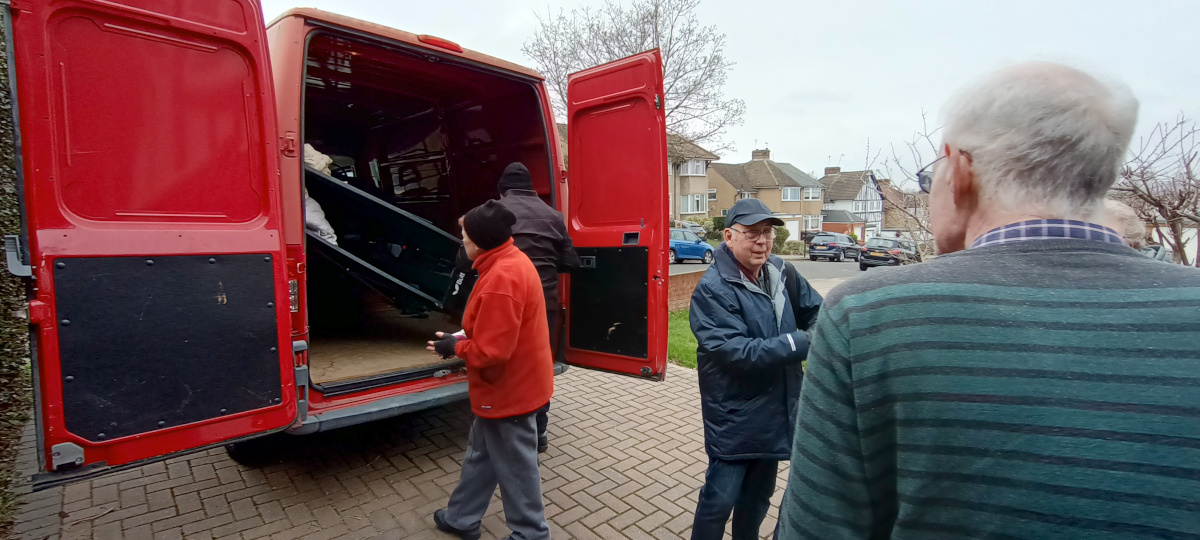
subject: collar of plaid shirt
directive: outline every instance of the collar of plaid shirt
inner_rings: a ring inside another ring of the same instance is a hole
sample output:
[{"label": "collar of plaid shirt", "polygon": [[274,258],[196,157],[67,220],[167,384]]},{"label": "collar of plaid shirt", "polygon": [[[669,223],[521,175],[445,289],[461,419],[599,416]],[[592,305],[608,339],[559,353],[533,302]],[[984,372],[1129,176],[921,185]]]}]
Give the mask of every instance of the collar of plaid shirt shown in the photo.
[{"label": "collar of plaid shirt", "polygon": [[1098,241],[1126,245],[1121,236],[1113,230],[1098,224],[1075,220],[1055,219],[1041,219],[1014,223],[993,229],[975,240],[968,249],[1028,240],[1037,240],[1066,238]]}]

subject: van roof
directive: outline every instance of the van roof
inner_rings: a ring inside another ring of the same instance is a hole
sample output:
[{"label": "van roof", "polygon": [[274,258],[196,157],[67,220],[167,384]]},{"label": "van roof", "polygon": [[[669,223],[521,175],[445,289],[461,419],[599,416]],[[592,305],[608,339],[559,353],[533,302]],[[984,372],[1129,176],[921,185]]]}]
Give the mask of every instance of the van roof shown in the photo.
[{"label": "van roof", "polygon": [[518,74],[542,80],[542,76],[536,71],[495,57],[464,48],[462,53],[431,46],[419,41],[418,35],[378,24],[313,8],[294,8],[287,11],[269,23],[268,27],[288,17],[299,17],[345,28],[367,34],[393,40],[441,54],[448,54],[509,71]]}]

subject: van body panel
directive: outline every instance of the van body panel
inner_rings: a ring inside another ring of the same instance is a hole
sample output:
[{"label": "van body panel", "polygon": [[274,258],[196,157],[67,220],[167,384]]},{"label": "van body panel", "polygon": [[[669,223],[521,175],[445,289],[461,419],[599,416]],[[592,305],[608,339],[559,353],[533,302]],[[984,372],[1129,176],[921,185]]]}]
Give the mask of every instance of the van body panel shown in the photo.
[{"label": "van body panel", "polygon": [[19,97],[23,187],[31,265],[35,267],[30,310],[35,345],[42,470],[68,472],[79,467],[116,467],[288,427],[296,418],[284,246],[281,232],[274,96],[261,11],[253,0],[227,0],[212,4],[77,0],[21,3],[13,19],[15,89]]},{"label": "van body panel", "polygon": [[[568,182],[549,94],[537,72],[471,50],[458,52],[421,41],[417,35],[314,9],[291,10],[264,28],[256,0],[225,0],[216,4],[142,0],[21,2],[14,30],[14,94],[19,95],[23,203],[27,208],[29,263],[34,267],[30,303],[42,471],[39,487],[283,430],[299,434],[356,424],[466,399],[466,375],[460,366],[432,363],[418,371],[374,372],[365,378],[324,380],[312,361],[338,342],[314,343],[311,303],[328,291],[311,290],[310,243],[305,227],[305,117],[314,111],[327,121],[342,113],[307,102],[314,87],[323,107],[339,102],[327,83],[338,80],[338,46],[384,78],[373,80],[360,69],[347,81],[346,103],[391,92],[438,111],[440,150],[456,172],[438,201],[382,197],[382,201],[434,225],[457,243],[457,215],[497,195],[494,182],[507,161],[524,161],[543,200],[565,213],[574,243],[593,265],[560,281],[563,356],[573,365],[656,379],[665,374],[667,193],[661,59],[656,50],[583,72],[571,78],[572,181]],[[429,87],[404,89],[395,75],[413,76]],[[570,317],[572,304],[595,316]],[[437,308],[441,300],[426,289],[423,298]],[[424,134],[400,125],[400,138]],[[379,308],[378,290],[362,307]],[[631,315],[615,317],[616,298]],[[399,308],[391,318],[419,315]]]}]

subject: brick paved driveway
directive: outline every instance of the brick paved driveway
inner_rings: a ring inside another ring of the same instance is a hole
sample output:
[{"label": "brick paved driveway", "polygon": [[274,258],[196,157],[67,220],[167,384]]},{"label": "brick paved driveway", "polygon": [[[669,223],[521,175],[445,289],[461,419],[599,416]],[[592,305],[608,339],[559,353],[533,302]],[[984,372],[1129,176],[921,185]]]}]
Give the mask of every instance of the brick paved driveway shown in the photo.
[{"label": "brick paved driveway", "polygon": [[[413,540],[451,538],[434,529],[431,513],[444,505],[458,478],[471,415],[464,403],[363,426],[296,438],[275,464],[251,469],[232,462],[222,450],[210,450],[67,486],[25,495],[15,530],[20,538],[190,538],[279,539],[302,538],[404,538]],[[665,383],[655,383],[579,369],[560,375],[550,423],[551,447],[541,458],[546,513],[555,539],[687,538],[705,466],[695,371],[671,365]],[[484,520],[484,538],[501,538],[508,533],[497,497]],[[31,427],[24,442],[18,466],[24,474],[35,469]],[[766,539],[773,527],[786,476],[786,465],[781,470],[773,507],[762,529]]]}]

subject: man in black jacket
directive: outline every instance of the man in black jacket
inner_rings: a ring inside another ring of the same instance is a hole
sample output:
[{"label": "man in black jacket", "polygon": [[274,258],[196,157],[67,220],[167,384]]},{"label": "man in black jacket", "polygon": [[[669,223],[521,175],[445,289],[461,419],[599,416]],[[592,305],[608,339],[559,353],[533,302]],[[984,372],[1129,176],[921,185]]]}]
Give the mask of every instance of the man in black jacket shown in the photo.
[{"label": "man in black jacket", "polygon": [[692,540],[720,540],[732,512],[732,540],[756,540],[775,488],[779,461],[789,459],[803,372],[800,364],[806,356],[810,338],[797,326],[797,315],[802,318],[801,326],[807,329],[820,305],[820,297],[783,260],[771,254],[774,226],[784,224],[758,199],[742,199],[729,210],[723,243],[715,252],[714,261],[696,287],[691,300],[690,323],[698,343],[697,360],[708,467],[695,514]]},{"label": "man in black jacket", "polygon": [[[507,166],[498,183],[498,189],[501,195],[500,203],[515,215],[517,220],[511,231],[515,245],[533,262],[541,280],[550,332],[552,352],[557,341],[559,325],[558,273],[571,271],[579,266],[579,258],[568,235],[563,214],[545,203],[534,189],[530,173],[522,163],[514,162]],[[538,431],[538,450],[543,453],[548,447],[547,431],[549,403],[537,412],[536,419]],[[555,373],[562,372],[562,366],[556,365]]]}]

